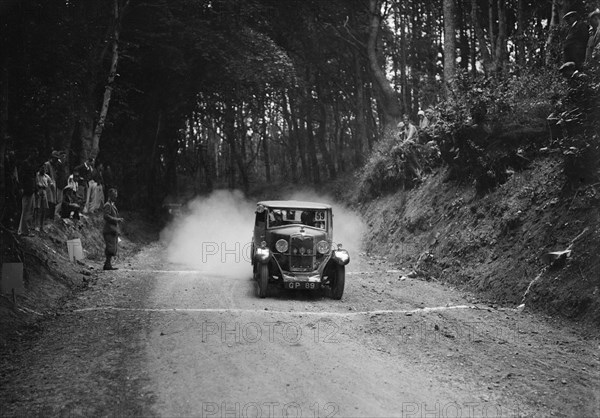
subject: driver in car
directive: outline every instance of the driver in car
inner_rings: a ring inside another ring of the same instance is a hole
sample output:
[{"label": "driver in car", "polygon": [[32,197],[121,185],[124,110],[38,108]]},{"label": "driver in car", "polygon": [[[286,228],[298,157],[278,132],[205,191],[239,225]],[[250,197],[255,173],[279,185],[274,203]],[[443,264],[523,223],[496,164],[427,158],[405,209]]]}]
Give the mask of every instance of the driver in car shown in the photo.
[{"label": "driver in car", "polygon": [[311,211],[303,211],[301,215],[301,221],[303,225],[314,227],[315,225],[315,213]]}]

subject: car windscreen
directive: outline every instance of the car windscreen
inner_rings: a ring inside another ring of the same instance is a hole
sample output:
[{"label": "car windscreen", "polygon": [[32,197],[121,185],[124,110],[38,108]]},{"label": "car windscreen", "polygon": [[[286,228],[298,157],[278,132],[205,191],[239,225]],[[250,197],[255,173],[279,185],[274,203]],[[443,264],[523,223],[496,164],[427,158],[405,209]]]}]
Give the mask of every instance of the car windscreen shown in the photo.
[{"label": "car windscreen", "polygon": [[328,220],[327,211],[323,210],[299,209],[278,209],[269,209],[268,220],[268,228],[290,225],[302,225],[327,230],[327,224]]}]

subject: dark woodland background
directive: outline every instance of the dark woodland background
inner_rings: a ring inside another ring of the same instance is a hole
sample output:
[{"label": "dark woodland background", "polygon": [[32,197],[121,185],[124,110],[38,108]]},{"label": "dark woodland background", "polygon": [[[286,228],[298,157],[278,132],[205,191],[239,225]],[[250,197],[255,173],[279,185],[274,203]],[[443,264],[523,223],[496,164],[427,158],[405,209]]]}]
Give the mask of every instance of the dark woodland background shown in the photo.
[{"label": "dark woodland background", "polygon": [[364,165],[376,145],[405,113],[415,120],[418,110],[434,106],[445,121],[462,118],[457,108],[487,103],[501,114],[506,103],[505,119],[513,121],[518,115],[523,126],[544,119],[552,109],[535,105],[550,102],[562,87],[557,71],[561,63],[562,15],[573,9],[585,15],[598,5],[592,1],[542,0],[325,0],[107,0],[91,1],[3,0],[1,4],[1,85],[2,189],[6,187],[7,154],[17,161],[32,153],[43,163],[54,149],[67,152],[66,171],[92,156],[112,167],[124,206],[141,208],[160,206],[166,197],[187,193],[203,193],[222,186],[247,190],[260,183],[322,183],[349,174]]}]

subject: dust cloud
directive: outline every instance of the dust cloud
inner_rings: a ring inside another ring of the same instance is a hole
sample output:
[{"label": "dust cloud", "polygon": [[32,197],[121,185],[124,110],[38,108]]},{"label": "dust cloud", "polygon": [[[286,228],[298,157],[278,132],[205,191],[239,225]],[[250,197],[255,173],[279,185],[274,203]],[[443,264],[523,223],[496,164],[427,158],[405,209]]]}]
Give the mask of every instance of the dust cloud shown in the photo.
[{"label": "dust cloud", "polygon": [[[202,271],[212,275],[243,279],[247,278],[251,275],[250,256],[250,244],[253,230],[256,202],[248,199],[239,191],[217,190],[207,197],[199,197],[189,203],[181,215],[165,228],[161,235],[167,246],[167,258],[169,262],[188,268]],[[365,235],[366,227],[360,216],[327,196],[310,191],[292,193],[284,199],[329,203],[333,206],[334,220],[334,243],[340,243],[350,252],[351,258],[361,251],[361,244]]]},{"label": "dust cloud", "polygon": [[214,275],[243,279],[251,276],[251,267],[249,258],[255,207],[255,203],[246,199],[240,191],[217,190],[207,197],[199,197],[189,203],[181,216],[173,221],[162,233],[162,238],[167,244],[167,261]]}]

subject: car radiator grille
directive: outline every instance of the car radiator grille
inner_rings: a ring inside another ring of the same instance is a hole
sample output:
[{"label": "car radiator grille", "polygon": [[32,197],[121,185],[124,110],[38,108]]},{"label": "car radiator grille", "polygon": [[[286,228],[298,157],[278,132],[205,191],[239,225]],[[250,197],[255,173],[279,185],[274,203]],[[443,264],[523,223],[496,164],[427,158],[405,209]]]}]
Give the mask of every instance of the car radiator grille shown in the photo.
[{"label": "car radiator grille", "polygon": [[312,236],[298,235],[291,235],[290,262],[290,271],[303,272],[314,271],[314,266],[315,255],[314,252],[314,240]]}]

